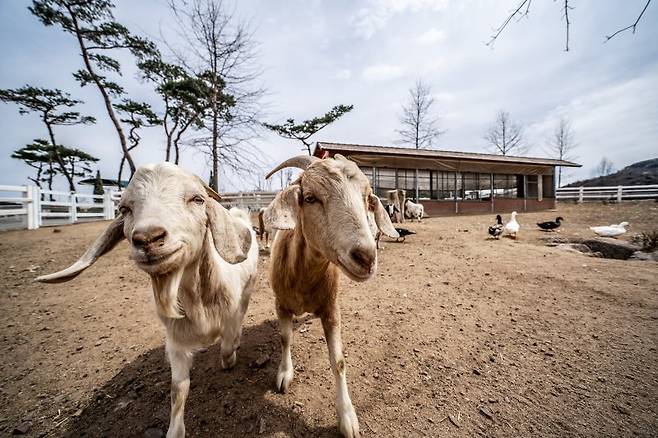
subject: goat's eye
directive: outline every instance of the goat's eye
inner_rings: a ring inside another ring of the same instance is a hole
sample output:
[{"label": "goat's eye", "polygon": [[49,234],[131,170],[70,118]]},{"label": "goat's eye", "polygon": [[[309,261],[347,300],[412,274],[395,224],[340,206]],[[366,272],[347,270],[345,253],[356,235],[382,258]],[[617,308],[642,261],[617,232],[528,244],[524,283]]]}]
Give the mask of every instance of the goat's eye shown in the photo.
[{"label": "goat's eye", "polygon": [[130,213],[131,212],[130,208],[129,208],[125,206],[119,206],[118,211],[119,209],[120,214],[124,216]]},{"label": "goat's eye", "polygon": [[199,195],[194,195],[190,200],[190,202],[192,202],[198,205],[201,205],[205,203],[205,201],[203,197]]},{"label": "goat's eye", "polygon": [[311,204],[315,202],[316,200],[316,198],[312,195],[307,195],[304,197],[304,201],[307,203]]}]

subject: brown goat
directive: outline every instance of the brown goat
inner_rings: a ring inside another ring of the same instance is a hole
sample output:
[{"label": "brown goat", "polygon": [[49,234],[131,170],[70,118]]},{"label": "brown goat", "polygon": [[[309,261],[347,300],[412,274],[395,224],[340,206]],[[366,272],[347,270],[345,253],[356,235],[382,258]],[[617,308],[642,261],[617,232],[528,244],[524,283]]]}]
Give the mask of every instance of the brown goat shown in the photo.
[{"label": "brown goat", "polygon": [[336,405],[340,430],[345,437],[359,437],[358,420],[349,395],[346,379],[346,366],[342,351],[340,310],[337,297],[338,293],[339,269],[354,281],[366,281],[377,271],[377,254],[373,232],[374,226],[392,238],[398,235],[378,197],[374,195],[366,177],[355,164],[339,154],[333,159],[320,160],[314,157],[302,156],[291,158],[274,169],[268,176],[285,167],[298,167],[305,170],[296,181],[279,193],[264,213],[265,222],[272,228],[280,230],[275,238],[271,254],[270,281],[276,297],[276,309],[280,324],[282,352],[276,383],[279,391],[286,392],[293,378],[291,348],[293,333],[292,316],[311,312],[320,317],[328,346],[330,364],[335,377],[337,390]]}]

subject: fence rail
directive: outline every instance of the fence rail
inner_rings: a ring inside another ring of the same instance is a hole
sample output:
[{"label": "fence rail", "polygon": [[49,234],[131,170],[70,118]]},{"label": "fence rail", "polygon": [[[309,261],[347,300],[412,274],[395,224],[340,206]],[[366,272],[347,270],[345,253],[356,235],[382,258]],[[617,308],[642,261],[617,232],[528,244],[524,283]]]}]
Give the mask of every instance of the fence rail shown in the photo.
[{"label": "fence rail", "polygon": [[570,187],[558,188],[556,191],[556,197],[558,201],[563,200],[575,200],[579,202],[584,202],[598,200],[604,200],[620,202],[627,200],[654,199],[658,199],[658,185],[637,185],[635,186],[612,186],[590,187]]},{"label": "fence rail", "polygon": [[278,192],[239,192],[237,193],[222,193],[220,202],[225,208],[237,207],[251,212],[267,206],[272,202]]},{"label": "fence rail", "polygon": [[[111,191],[103,195],[76,193],[41,189],[31,185],[22,186],[6,185],[0,185],[0,230],[20,228],[35,229],[44,226],[95,220],[110,220],[114,218],[116,207],[121,200],[122,191]],[[268,205],[274,198],[277,192],[238,192],[222,194],[221,204],[228,208],[237,207],[250,211],[255,211]]]},{"label": "fence rail", "polygon": [[24,228],[31,229],[36,229],[43,226],[94,220],[108,220],[115,218],[115,201],[114,192],[98,195],[70,192],[47,190],[31,185],[22,186],[6,185],[0,185],[0,229]]}]

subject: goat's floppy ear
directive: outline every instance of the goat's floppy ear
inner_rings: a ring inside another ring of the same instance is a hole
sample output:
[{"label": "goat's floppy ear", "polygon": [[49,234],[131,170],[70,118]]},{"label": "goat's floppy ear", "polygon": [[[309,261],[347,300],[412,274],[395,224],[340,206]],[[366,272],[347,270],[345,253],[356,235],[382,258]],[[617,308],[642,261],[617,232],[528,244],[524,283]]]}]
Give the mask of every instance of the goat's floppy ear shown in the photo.
[{"label": "goat's floppy ear", "polygon": [[61,271],[51,274],[41,276],[36,278],[36,281],[47,283],[57,283],[69,281],[77,276],[82,272],[93,264],[97,259],[111,250],[124,238],[123,225],[123,217],[121,215],[111,223],[95,241],[91,247],[71,266]]},{"label": "goat's floppy ear", "polygon": [[213,200],[209,200],[206,204],[206,208],[208,220],[208,225],[211,232],[215,247],[222,259],[232,264],[240,263],[246,259],[252,242],[252,236],[250,228],[241,220],[233,215],[217,202]]},{"label": "goat's floppy ear", "polygon": [[398,232],[395,229],[392,224],[389,216],[383,206],[379,198],[375,194],[370,194],[368,198],[368,203],[369,209],[373,212],[377,226],[383,233],[389,237],[394,238],[398,238],[399,236]]},{"label": "goat's floppy ear", "polygon": [[263,216],[264,222],[274,229],[285,230],[294,229],[296,225],[300,207],[301,189],[299,185],[292,184],[277,194],[275,198],[265,210]]}]

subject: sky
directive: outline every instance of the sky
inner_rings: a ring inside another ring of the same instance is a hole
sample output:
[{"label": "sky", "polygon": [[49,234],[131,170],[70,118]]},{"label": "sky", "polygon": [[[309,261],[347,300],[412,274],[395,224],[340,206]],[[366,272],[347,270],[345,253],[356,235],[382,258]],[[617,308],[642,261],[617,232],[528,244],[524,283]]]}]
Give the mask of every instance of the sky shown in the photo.
[{"label": "sky", "polygon": [[[488,148],[484,135],[501,108],[523,127],[529,156],[550,156],[547,144],[560,117],[570,119],[577,144],[573,159],[584,167],[565,171],[566,182],[590,177],[597,163],[605,156],[619,169],[634,162],[658,157],[658,25],[658,3],[651,3],[633,35],[629,30],[604,44],[605,36],[634,22],[646,0],[572,0],[570,50],[565,53],[565,28],[560,1],[533,1],[528,17],[512,22],[492,47],[485,45],[494,30],[518,4],[518,0],[289,0],[285,1],[243,0],[235,3],[225,2],[239,20],[249,22],[256,45],[257,62],[263,72],[257,82],[268,90],[261,103],[266,122],[283,122],[286,118],[307,119],[324,113],[337,104],[353,104],[354,110],[314,136],[311,140],[380,145],[396,145],[401,108],[417,78],[430,85],[435,102],[433,112],[445,133],[433,144],[436,149],[481,152]],[[99,120],[94,126],[57,127],[56,133],[59,143],[79,148],[101,159],[97,166],[104,177],[116,178],[121,148],[97,89],[79,87],[70,74],[83,66],[73,37],[54,27],[45,28],[27,9],[30,1],[0,1],[0,88],[15,88],[26,84],[65,90],[84,102],[78,110]],[[0,184],[25,184],[32,169],[9,157],[12,151],[48,133],[35,115],[19,115],[16,105],[0,103]],[[115,18],[136,34],[181,45],[181,40],[164,0],[116,0]],[[139,81],[132,57],[118,52],[124,75],[118,79],[133,99],[141,99],[160,109],[159,99],[149,84]],[[255,143],[272,167],[288,157],[301,153],[300,144],[265,132]],[[160,127],[145,129],[142,144],[133,153],[137,164],[164,161],[164,135]],[[231,175],[221,180],[221,190],[253,189],[268,170],[263,168],[246,177]],[[206,178],[210,171],[204,155],[190,148],[185,151],[180,165]]]}]

